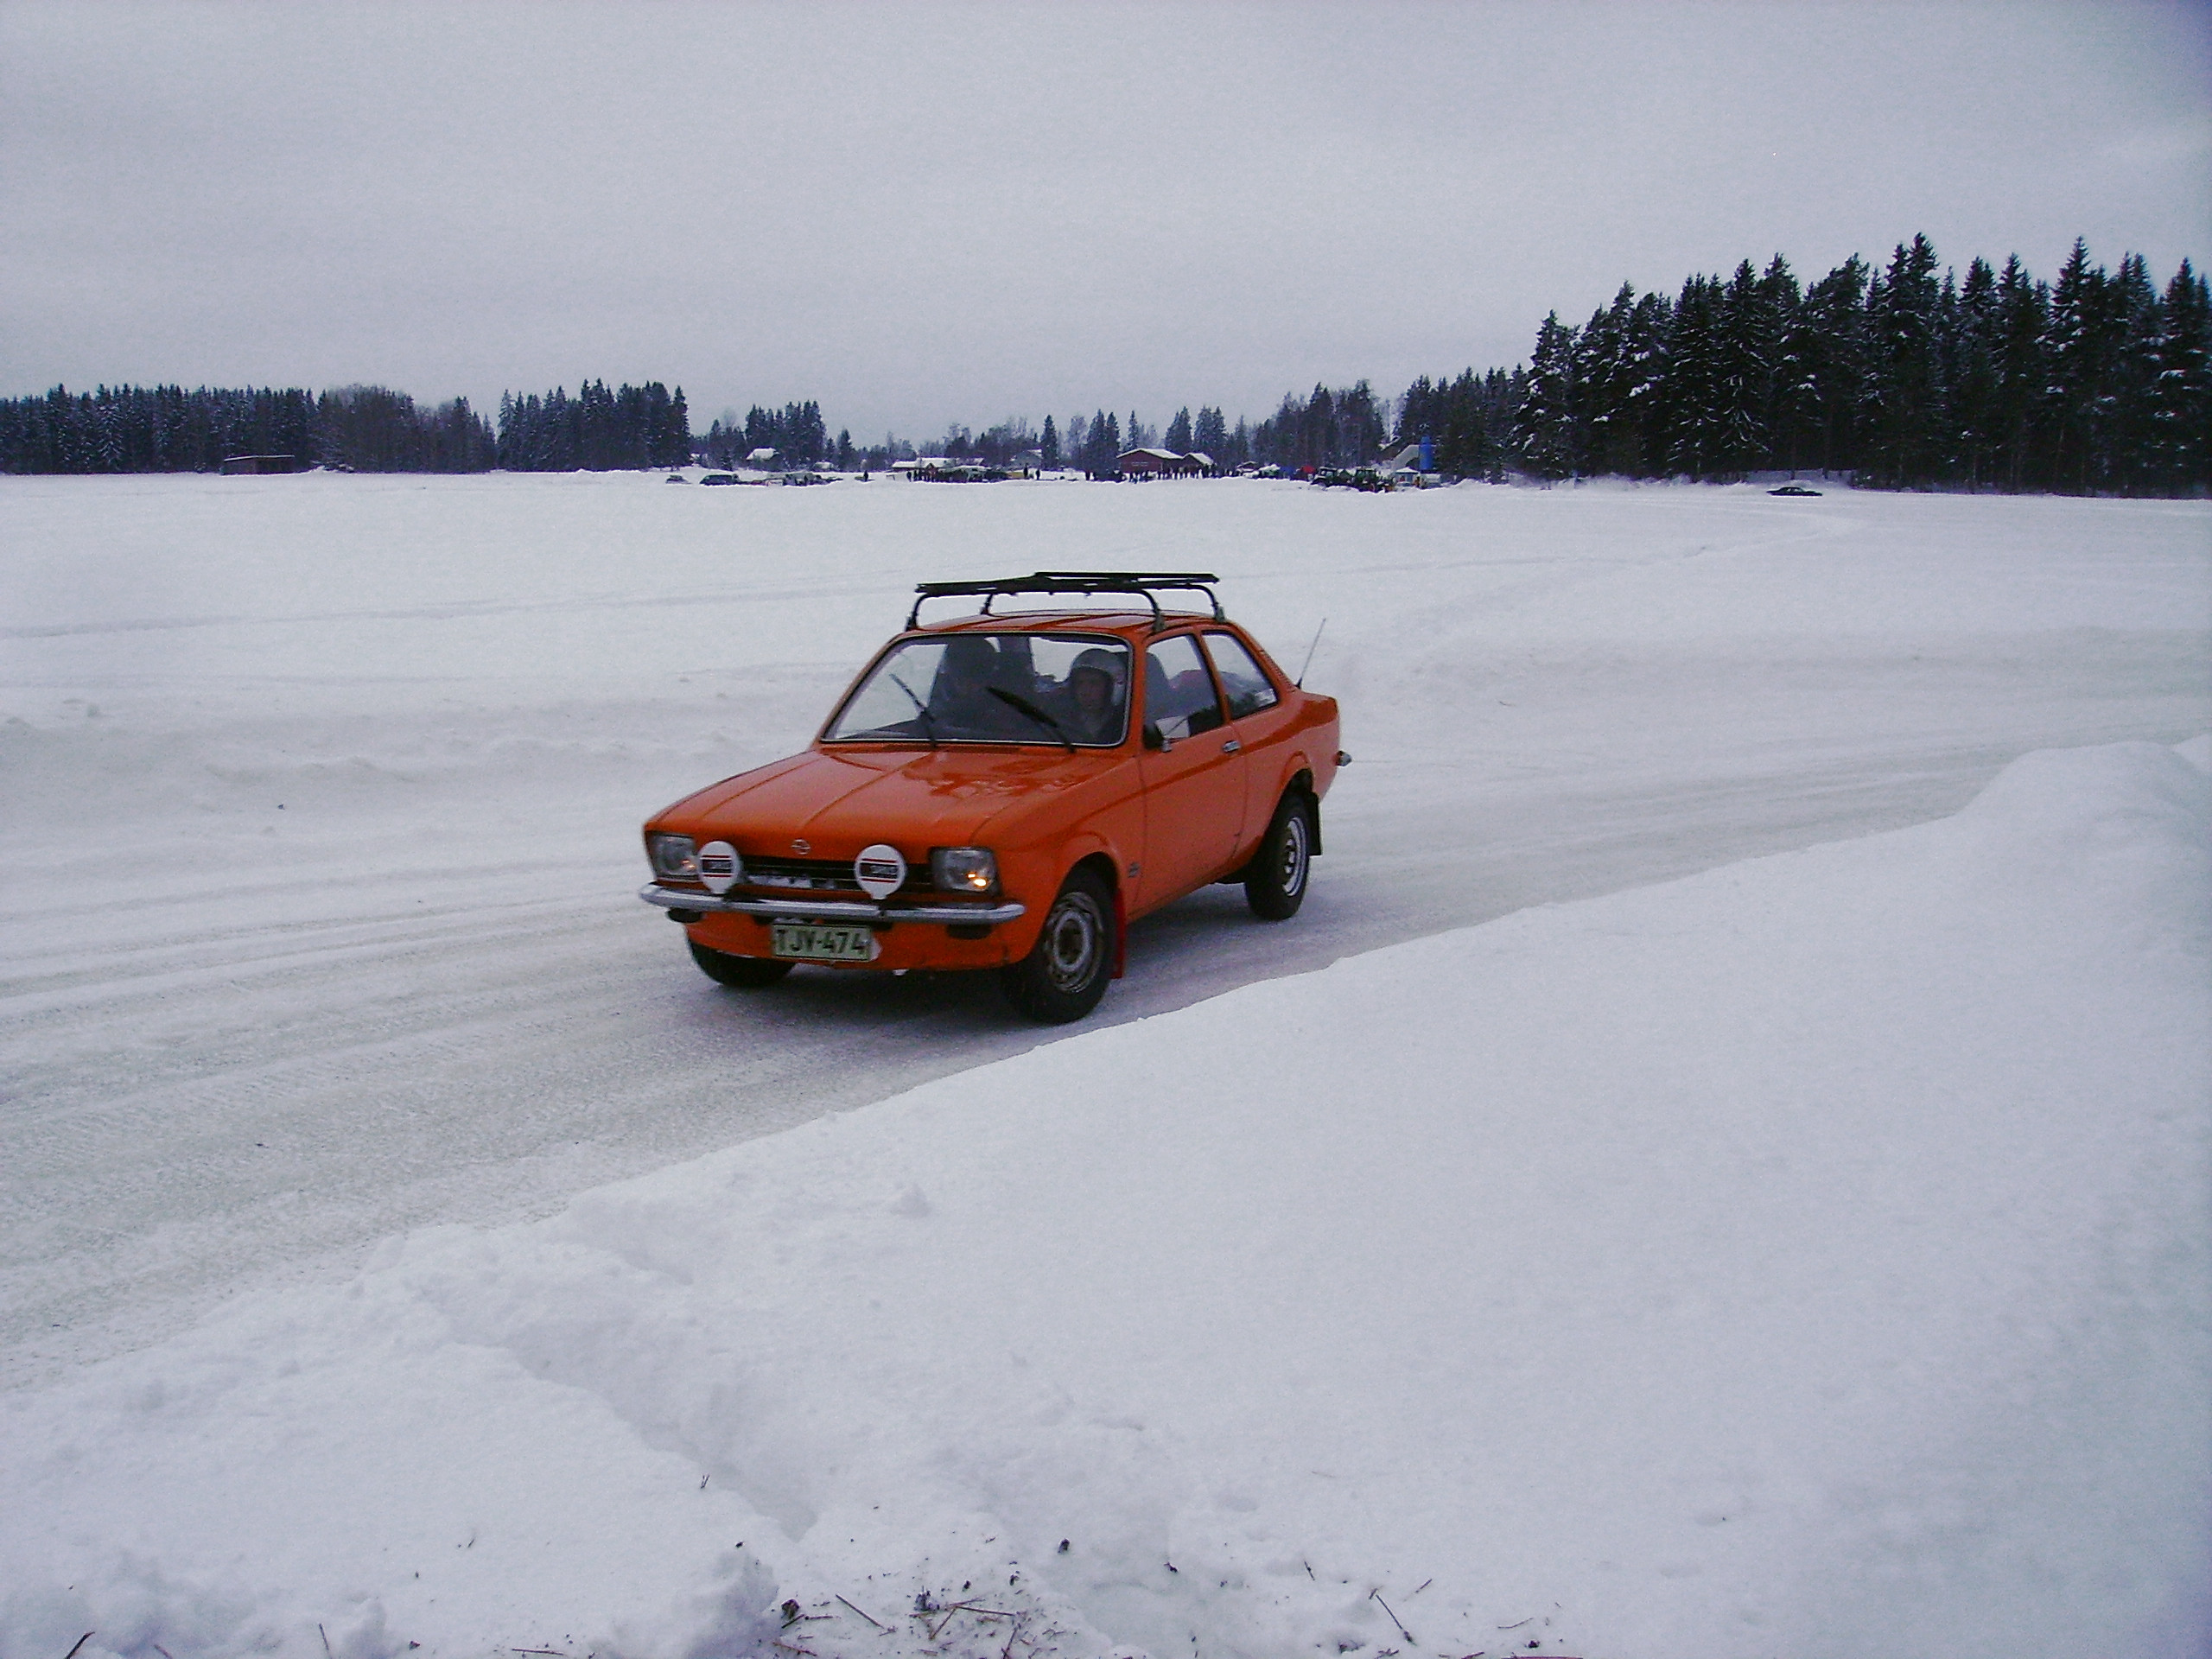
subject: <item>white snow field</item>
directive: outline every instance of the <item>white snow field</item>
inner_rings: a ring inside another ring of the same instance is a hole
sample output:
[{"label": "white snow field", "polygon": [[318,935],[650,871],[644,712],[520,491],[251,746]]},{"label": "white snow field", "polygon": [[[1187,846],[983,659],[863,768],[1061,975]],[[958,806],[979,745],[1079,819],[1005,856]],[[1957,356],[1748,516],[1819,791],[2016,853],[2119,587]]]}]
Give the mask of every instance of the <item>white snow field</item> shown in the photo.
[{"label": "white snow field", "polygon": [[[0,1656],[197,1654],[900,1654],[2137,1655],[2205,1651],[2212,1619],[2212,511],[2201,505],[1483,486],[1377,499],[1241,482],[704,491],[634,476],[382,480],[0,479]],[[1229,604],[1294,669],[1325,613],[1309,684],[1342,697],[1351,751],[1305,912],[1270,927],[1216,888],[1142,925],[1099,1017],[1069,1033],[1014,1026],[976,982],[805,972],[766,995],[717,990],[641,904],[637,822],[667,798],[798,745],[921,580],[1044,567],[1217,569]]]}]

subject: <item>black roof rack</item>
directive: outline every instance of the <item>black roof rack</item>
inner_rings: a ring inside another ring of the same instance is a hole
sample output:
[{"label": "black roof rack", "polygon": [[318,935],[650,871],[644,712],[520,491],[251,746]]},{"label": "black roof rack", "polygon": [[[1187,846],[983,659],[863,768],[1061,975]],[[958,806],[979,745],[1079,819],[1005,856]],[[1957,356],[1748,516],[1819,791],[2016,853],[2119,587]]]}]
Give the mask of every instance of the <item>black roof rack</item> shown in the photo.
[{"label": "black roof rack", "polygon": [[1216,621],[1226,620],[1224,611],[1211,586],[1221,579],[1212,573],[1175,572],[1039,571],[1030,575],[969,582],[924,582],[917,585],[917,598],[907,619],[907,628],[916,627],[923,601],[931,597],[982,596],[982,614],[990,614],[991,601],[997,597],[1027,594],[1070,594],[1126,593],[1143,595],[1152,609],[1155,632],[1165,626],[1165,617],[1156,594],[1160,591],[1194,591],[1205,594]]}]

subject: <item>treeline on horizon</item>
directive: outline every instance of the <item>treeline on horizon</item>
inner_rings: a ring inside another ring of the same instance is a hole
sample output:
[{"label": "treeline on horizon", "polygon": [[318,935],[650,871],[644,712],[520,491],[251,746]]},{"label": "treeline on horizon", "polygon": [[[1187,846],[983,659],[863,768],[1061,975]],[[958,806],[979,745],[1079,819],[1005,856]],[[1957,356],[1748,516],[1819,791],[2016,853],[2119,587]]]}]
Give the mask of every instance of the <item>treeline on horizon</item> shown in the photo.
[{"label": "treeline on horizon", "polygon": [[1745,259],[1731,276],[1691,276],[1677,296],[1623,289],[1579,328],[1547,317],[1527,365],[1417,380],[1386,410],[1366,385],[1288,397],[1270,420],[1228,432],[1219,448],[1192,443],[1222,462],[1334,469],[1372,465],[1389,451],[1428,438],[1436,470],[1464,477],[1563,479],[1605,475],[1722,481],[1764,472],[1846,472],[1869,486],[2171,495],[2212,490],[2212,293],[2187,259],[2160,291],[2138,254],[2107,273],[2077,240],[2054,283],[2033,279],[2015,256],[1999,270],[1976,257],[1961,283],[1919,235],[1877,271],[1855,257],[1804,288],[1779,254],[1761,272]]},{"label": "treeline on horizon", "polygon": [[[1918,235],[1878,270],[1855,257],[1806,286],[1778,254],[1761,271],[1745,259],[1730,276],[1692,275],[1675,296],[1623,289],[1580,327],[1546,317],[1527,365],[1416,380],[1395,398],[1377,397],[1368,383],[1287,396],[1271,416],[1230,424],[1218,406],[1179,409],[1162,434],[1132,413],[1008,420],[979,433],[956,423],[926,453],[1004,466],[1027,458],[1109,477],[1127,448],[1151,445],[1207,454],[1218,467],[1356,468],[1427,438],[1438,472],[1474,478],[1677,477],[1718,482],[1763,472],[1845,472],[1876,486],[2191,495],[2212,490],[2212,294],[2187,259],[2161,289],[2138,254],[2108,273],[2078,239],[2053,283],[2035,279],[2014,256],[1999,270],[1977,256],[1961,282]],[[682,388],[585,382],[579,392],[502,396],[496,432],[461,399],[421,409],[406,394],[361,385],[326,391],[118,387],[0,401],[0,471],[51,473],[213,470],[230,454],[273,454],[359,471],[598,470],[678,466],[696,458],[727,468],[769,448],[780,466],[881,467],[919,452],[896,436],[861,448],[843,429],[832,440],[817,402],[753,407],[693,438]]]},{"label": "treeline on horizon", "polygon": [[226,389],[120,386],[72,395],[60,386],[42,397],[0,401],[0,471],[44,474],[213,472],[230,455],[289,455],[300,464],[369,473],[607,470],[687,465],[693,448],[683,391],[654,382],[609,391],[603,382],[587,381],[573,398],[558,388],[545,395],[503,395],[497,431],[461,397],[425,409],[404,392],[359,385],[312,394],[302,389]]},{"label": "treeline on horizon", "polygon": [[[1999,270],[1976,257],[1960,283],[1918,235],[1876,271],[1854,257],[1804,289],[1778,254],[1762,273],[1744,261],[1731,277],[1691,276],[1675,298],[1623,289],[1579,329],[1548,316],[1514,390],[1507,442],[1520,468],[1545,479],[1597,474],[1726,479],[1763,470],[1850,470],[1872,485],[2156,494],[2198,493],[2212,484],[2212,295],[2186,259],[2160,292],[2140,255],[2126,255],[2115,273],[2094,264],[2078,239],[2053,283],[2033,279],[2014,257]],[[1460,385],[1425,388],[1433,424],[1449,428]],[[1417,382],[1408,404],[1422,408],[1424,388]]]},{"label": "treeline on horizon", "polygon": [[461,472],[486,470],[497,463],[493,430],[462,397],[425,410],[405,393],[360,385],[312,394],[302,389],[211,389],[161,385],[108,387],[73,395],[59,386],[44,396],[0,401],[0,471],[45,474],[213,472],[232,455],[290,455],[300,462],[366,472]]}]

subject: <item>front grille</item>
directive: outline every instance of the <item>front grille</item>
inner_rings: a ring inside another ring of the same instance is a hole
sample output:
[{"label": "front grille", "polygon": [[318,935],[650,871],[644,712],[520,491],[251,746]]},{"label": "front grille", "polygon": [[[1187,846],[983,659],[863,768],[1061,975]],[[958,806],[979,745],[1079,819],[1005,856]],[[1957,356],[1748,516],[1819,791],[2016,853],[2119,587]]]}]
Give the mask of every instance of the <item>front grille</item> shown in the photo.
[{"label": "front grille", "polygon": [[[741,886],[772,893],[861,897],[862,892],[849,861],[763,857],[746,854],[743,858],[745,874]],[[909,866],[905,880],[897,891],[899,895],[924,895],[934,893],[926,863]]]}]

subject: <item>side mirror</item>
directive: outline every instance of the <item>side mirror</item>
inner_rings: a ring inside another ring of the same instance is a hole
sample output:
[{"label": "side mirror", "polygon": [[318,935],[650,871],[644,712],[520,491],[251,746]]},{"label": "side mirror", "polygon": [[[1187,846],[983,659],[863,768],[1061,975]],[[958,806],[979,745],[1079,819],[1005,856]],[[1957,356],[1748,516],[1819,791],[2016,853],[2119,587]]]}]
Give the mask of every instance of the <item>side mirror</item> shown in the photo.
[{"label": "side mirror", "polygon": [[1173,748],[1173,740],[1166,738],[1157,723],[1147,721],[1143,726],[1141,734],[1143,746],[1146,749],[1166,752]]}]

